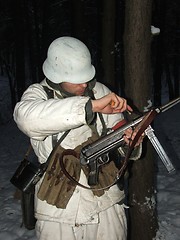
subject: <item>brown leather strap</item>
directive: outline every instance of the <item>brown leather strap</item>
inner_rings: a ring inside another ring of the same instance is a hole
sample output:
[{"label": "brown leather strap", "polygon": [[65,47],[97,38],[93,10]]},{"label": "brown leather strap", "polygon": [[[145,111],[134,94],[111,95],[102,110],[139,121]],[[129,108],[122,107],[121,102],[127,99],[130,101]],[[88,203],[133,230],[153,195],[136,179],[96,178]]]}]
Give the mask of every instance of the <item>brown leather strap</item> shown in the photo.
[{"label": "brown leather strap", "polygon": [[24,159],[27,159],[30,154],[30,153],[32,150],[33,149],[31,143],[30,143],[28,147],[27,152],[25,154]]},{"label": "brown leather strap", "polygon": [[107,189],[114,185],[117,181],[116,179],[112,184],[111,184],[107,186],[102,188],[90,187],[84,185],[75,180],[66,170],[64,163],[65,156],[69,155],[73,155],[74,157],[79,158],[79,156],[76,151],[69,149],[65,149],[67,150],[64,150],[59,159],[60,166],[62,170],[66,177],[70,180],[75,184],[83,188],[90,190],[96,190],[98,191]]},{"label": "brown leather strap", "polygon": [[64,164],[64,157],[67,155],[72,155],[76,157],[77,158],[79,158],[78,154],[73,150],[69,149],[63,151],[59,160],[60,166],[62,170],[66,177],[70,179],[72,182],[81,187],[90,190],[94,190],[94,189],[98,191],[100,190],[104,190],[109,188],[115,184],[117,183],[118,179],[122,176],[126,169],[128,162],[130,156],[133,150],[133,149],[137,142],[140,137],[145,130],[151,123],[157,114],[158,113],[154,110],[151,110],[151,111],[147,113],[143,119],[138,125],[136,128],[137,129],[138,129],[137,133],[135,137],[132,141],[127,152],[122,166],[117,175],[116,177],[115,175],[115,181],[111,184],[103,188],[99,188],[91,187],[86,186],[76,181],[66,170]]},{"label": "brown leather strap", "polygon": [[133,150],[133,149],[135,146],[140,137],[145,130],[151,123],[154,119],[157,114],[158,113],[154,110],[151,110],[151,111],[147,113],[141,122],[137,125],[136,129],[138,129],[138,130],[135,137],[132,141],[127,152],[125,157],[124,162],[120,170],[119,171],[118,175],[118,179],[122,176],[126,169],[128,162],[130,156]]}]

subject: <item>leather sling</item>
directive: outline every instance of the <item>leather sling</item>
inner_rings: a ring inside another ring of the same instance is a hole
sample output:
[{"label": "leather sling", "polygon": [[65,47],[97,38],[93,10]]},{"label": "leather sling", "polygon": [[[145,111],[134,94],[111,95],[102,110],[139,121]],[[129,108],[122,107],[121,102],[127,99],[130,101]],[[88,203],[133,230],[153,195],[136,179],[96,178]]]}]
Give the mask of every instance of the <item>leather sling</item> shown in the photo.
[{"label": "leather sling", "polygon": [[[68,150],[65,150],[61,155],[59,159],[59,162],[63,172],[69,180],[73,182],[75,184],[86,189],[92,190],[96,189],[96,191],[104,190],[107,189],[117,183],[117,182],[121,177],[124,173],[128,164],[128,161],[131,154],[138,140],[147,127],[149,126],[154,119],[157,114],[158,113],[154,110],[152,110],[146,114],[144,118],[138,125],[136,128],[138,130],[136,135],[129,146],[128,150],[124,159],[123,162],[122,166],[115,177],[115,180],[109,185],[102,188],[90,187],[88,187],[76,181],[66,170],[63,159],[69,152]],[[77,154],[73,151],[70,153],[78,158]]]}]

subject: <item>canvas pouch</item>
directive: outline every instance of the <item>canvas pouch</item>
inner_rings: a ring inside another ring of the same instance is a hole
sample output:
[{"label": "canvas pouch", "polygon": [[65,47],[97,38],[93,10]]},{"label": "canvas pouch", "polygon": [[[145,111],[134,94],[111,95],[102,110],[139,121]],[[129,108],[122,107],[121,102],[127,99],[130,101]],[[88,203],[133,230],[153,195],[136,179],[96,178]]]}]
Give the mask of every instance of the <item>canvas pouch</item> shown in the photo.
[{"label": "canvas pouch", "polygon": [[[37,195],[39,199],[57,207],[64,209],[68,203],[77,185],[75,182],[70,180],[64,173],[60,166],[59,161],[60,158],[65,149],[64,150],[60,145],[57,150],[52,157],[50,161]],[[89,171],[88,165],[84,166],[81,165],[78,157],[81,149],[84,145],[93,142],[93,137],[90,137],[87,142],[80,146],[79,146],[73,150],[67,151],[66,149],[66,154],[63,158],[64,167],[69,174],[75,181],[79,182],[81,170],[83,170],[88,179]],[[102,189],[112,184],[119,169],[115,166],[114,161],[111,160],[107,163],[101,166],[99,173],[99,183],[88,190],[93,191],[94,195],[100,196],[104,194],[104,190]]]}]

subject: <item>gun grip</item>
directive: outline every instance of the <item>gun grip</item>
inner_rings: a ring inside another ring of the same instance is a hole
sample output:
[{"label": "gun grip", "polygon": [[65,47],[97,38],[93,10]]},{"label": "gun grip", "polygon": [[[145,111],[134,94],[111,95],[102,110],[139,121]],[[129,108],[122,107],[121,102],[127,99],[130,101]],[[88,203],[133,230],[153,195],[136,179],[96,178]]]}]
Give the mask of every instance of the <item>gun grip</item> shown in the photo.
[{"label": "gun grip", "polygon": [[89,173],[88,182],[89,186],[97,185],[98,183],[99,168],[97,162],[98,161],[93,161],[93,163],[92,161],[90,165],[89,163],[89,167],[90,171]]}]

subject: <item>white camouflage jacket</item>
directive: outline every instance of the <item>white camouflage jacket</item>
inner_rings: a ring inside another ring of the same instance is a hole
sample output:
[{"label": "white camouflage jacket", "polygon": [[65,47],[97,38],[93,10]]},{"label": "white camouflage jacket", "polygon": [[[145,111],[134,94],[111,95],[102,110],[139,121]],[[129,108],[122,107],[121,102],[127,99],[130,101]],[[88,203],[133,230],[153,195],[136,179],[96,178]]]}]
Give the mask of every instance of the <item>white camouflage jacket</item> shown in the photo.
[{"label": "white camouflage jacket", "polygon": [[[41,164],[46,161],[52,149],[52,135],[58,134],[58,140],[66,130],[72,129],[61,144],[63,148],[73,149],[80,144],[86,141],[91,135],[91,130],[86,122],[86,116],[85,107],[90,97],[80,96],[74,96],[62,99],[60,99],[54,94],[54,99],[48,99],[47,95],[42,86],[43,85],[47,86],[45,79],[39,84],[33,84],[25,91],[21,99],[21,101],[16,104],[14,112],[14,119],[20,130],[30,137],[33,148]],[[53,221],[67,223],[73,226],[76,224],[97,223],[98,221],[98,214],[99,212],[108,208],[121,201],[124,197],[124,192],[119,190],[118,186],[114,185],[100,197],[93,195],[92,191],[77,186],[65,210],[48,204],[46,201],[42,201],[35,196],[35,215],[37,219],[42,220]],[[103,114],[104,120],[108,128],[110,128],[117,124],[123,118],[123,114],[111,114],[109,115]],[[97,81],[93,91],[96,99],[108,94],[110,91],[107,87]],[[97,116],[97,129],[100,135],[102,129],[102,125],[100,120]],[[81,172],[80,183],[87,184],[87,180],[83,172]],[[139,151],[134,161],[140,157],[141,147]],[[38,191],[41,181],[36,185],[36,192]],[[55,91],[60,95],[62,93]]]}]

